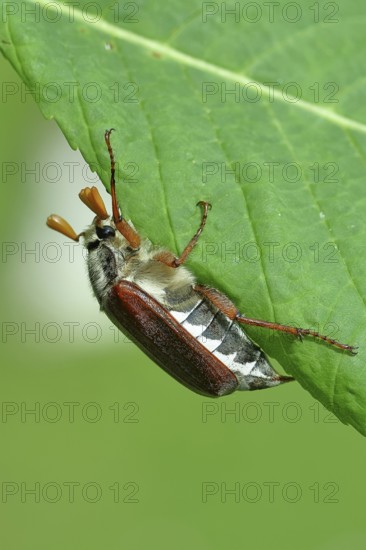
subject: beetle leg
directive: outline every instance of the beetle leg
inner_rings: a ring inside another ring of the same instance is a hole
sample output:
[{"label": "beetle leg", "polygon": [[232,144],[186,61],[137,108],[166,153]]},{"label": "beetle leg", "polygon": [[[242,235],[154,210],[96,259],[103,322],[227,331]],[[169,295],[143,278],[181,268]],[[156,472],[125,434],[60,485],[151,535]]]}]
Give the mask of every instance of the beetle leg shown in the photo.
[{"label": "beetle leg", "polygon": [[205,296],[212,303],[229,318],[238,322],[244,324],[266,328],[292,334],[301,340],[305,336],[312,336],[322,340],[331,345],[343,350],[349,351],[353,355],[357,354],[357,347],[341,343],[335,340],[310,329],[299,328],[282,324],[249,318],[241,314],[234,305],[225,295],[214,289],[200,285],[195,285],[194,289]]},{"label": "beetle leg", "polygon": [[161,252],[154,256],[154,259],[163,263],[168,266],[173,268],[177,268],[185,262],[185,261],[196,244],[202,232],[207,220],[208,211],[211,207],[210,203],[203,201],[201,201],[196,204],[203,207],[203,213],[200,225],[197,231],[183,251],[181,255],[177,258],[171,253],[167,251]]},{"label": "beetle leg", "polygon": [[304,336],[312,336],[340,349],[348,351],[353,355],[357,355],[357,348],[358,347],[341,343],[333,339],[319,333],[311,329],[307,329],[284,325],[273,322],[268,322],[260,320],[248,318],[240,314],[238,314],[235,319],[239,323],[262,327],[287,333],[292,334],[302,340]]},{"label": "beetle leg", "polygon": [[114,128],[105,131],[105,139],[110,159],[111,174],[110,179],[110,190],[112,198],[112,204],[113,220],[117,229],[128,242],[131,247],[136,250],[140,247],[141,240],[138,234],[123,217],[117,200],[115,176],[115,160],[113,150],[110,141],[111,134]]},{"label": "beetle leg", "polygon": [[208,300],[231,320],[235,320],[239,312],[234,304],[227,296],[216,289],[203,285],[197,284],[192,288],[197,292],[205,296]]}]

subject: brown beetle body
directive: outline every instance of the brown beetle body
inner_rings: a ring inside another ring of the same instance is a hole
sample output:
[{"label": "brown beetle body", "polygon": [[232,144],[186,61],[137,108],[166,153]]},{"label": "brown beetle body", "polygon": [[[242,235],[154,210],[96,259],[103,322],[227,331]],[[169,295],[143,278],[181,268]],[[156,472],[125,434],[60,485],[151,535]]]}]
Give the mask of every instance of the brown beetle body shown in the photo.
[{"label": "brown beetle body", "polygon": [[237,389],[238,383],[237,378],[224,364],[211,354],[208,359],[206,350],[164,307],[134,284],[126,281],[122,281],[117,285],[113,286],[106,298],[106,302],[103,307],[111,321],[133,341],[154,361],[177,380],[197,393],[208,396],[218,396],[231,393]]},{"label": "brown beetle body", "polygon": [[203,216],[199,228],[178,259],[168,251],[153,246],[148,239],[142,240],[132,225],[125,220],[120,213],[115,193],[114,158],[110,143],[111,130],[106,132],[105,137],[111,160],[111,188],[113,216],[108,215],[103,201],[95,187],[82,190],[79,197],[96,215],[91,225],[78,236],[65,220],[55,215],[49,217],[47,223],[51,227],[75,240],[82,236],[88,252],[88,270],[92,288],[101,308],[116,326],[138,345],[145,353],[174,378],[197,393],[212,397],[227,395],[236,390],[251,390],[271,387],[294,379],[275,373],[262,350],[254,344],[240,327],[239,323],[255,325],[291,333],[299,336],[311,334],[340,348],[354,352],[353,347],[332,340],[313,331],[247,318],[241,315],[231,301],[217,290],[197,284],[193,275],[182,265],[196,243],[204,227],[210,205],[205,202],[198,203],[203,207]]}]

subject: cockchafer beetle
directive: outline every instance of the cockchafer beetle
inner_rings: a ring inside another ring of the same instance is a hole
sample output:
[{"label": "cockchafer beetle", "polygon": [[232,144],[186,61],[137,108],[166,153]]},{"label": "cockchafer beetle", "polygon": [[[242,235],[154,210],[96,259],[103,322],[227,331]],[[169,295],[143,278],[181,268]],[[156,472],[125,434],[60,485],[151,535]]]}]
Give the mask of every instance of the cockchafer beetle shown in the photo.
[{"label": "cockchafer beetle", "polygon": [[249,318],[241,315],[230,299],[216,289],[196,283],[194,276],[183,264],[197,242],[205,226],[210,204],[204,201],[197,203],[202,207],[203,213],[199,228],[178,258],[165,249],[154,247],[148,239],[141,239],[131,222],[127,222],[123,217],[116,198],[115,175],[115,160],[110,141],[112,129],[105,132],[105,140],[111,161],[111,176],[112,216],[108,215],[105,205],[96,187],[84,188],[78,196],[96,215],[92,223],[84,232],[77,234],[65,220],[57,215],[51,215],[46,222],[49,227],[76,241],[82,237],[88,253],[87,265],[92,288],[101,308],[115,325],[142,349],[154,361],[177,380],[197,393],[212,397],[227,395],[237,390],[251,390],[267,388],[293,380],[290,376],[278,375],[269,363],[264,353],[240,328],[240,324],[253,325],[290,333],[300,338],[311,335],[352,354],[356,353],[354,346],[343,344],[309,329],[298,328]]}]

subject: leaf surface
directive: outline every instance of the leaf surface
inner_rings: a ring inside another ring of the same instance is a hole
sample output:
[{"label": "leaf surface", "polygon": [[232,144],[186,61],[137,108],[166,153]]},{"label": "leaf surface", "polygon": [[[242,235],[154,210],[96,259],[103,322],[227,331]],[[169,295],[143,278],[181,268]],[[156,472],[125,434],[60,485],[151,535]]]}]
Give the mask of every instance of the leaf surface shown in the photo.
[{"label": "leaf surface", "polygon": [[179,254],[194,232],[201,218],[195,203],[207,199],[213,206],[204,234],[188,263],[199,279],[224,291],[246,315],[319,330],[345,343],[361,346],[356,358],[309,338],[303,342],[250,327],[248,332],[275,361],[344,422],[366,434],[365,311],[365,219],[366,111],[361,70],[365,59],[364,10],[361,1],[330,3],[301,2],[299,17],[283,2],[271,15],[263,2],[240,12],[239,17],[223,13],[222,3],[140,1],[123,4],[99,2],[100,13],[90,9],[90,2],[80,2],[77,7],[44,1],[20,3],[16,13],[4,13],[0,33],[0,48],[33,93],[44,115],[57,121],[72,148],[77,148],[109,188],[109,163],[103,137],[104,129],[114,127],[113,144],[118,163],[118,192],[124,213],[145,236]]}]

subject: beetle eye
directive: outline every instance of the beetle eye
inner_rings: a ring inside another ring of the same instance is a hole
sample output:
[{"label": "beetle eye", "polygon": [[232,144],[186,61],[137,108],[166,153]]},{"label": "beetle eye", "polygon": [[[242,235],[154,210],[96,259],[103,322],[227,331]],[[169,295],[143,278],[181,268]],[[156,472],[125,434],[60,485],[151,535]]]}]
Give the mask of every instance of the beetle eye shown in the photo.
[{"label": "beetle eye", "polygon": [[114,237],[115,235],[115,230],[110,226],[106,226],[103,226],[102,227],[96,226],[96,231],[98,238],[103,239],[105,239],[109,237]]}]

